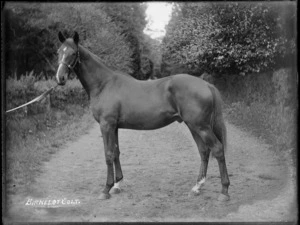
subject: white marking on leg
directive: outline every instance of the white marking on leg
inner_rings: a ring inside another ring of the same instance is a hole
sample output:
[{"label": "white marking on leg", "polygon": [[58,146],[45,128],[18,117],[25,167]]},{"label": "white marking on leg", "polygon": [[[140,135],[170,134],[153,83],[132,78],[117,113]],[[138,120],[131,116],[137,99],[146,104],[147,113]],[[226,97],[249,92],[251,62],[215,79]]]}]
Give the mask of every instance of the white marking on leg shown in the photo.
[{"label": "white marking on leg", "polygon": [[200,191],[201,186],[205,183],[205,177],[203,178],[198,182],[196,184],[192,189],[193,192],[197,193],[201,192]]},{"label": "white marking on leg", "polygon": [[120,182],[122,181],[120,181],[116,183],[115,182],[113,188],[120,189]]}]

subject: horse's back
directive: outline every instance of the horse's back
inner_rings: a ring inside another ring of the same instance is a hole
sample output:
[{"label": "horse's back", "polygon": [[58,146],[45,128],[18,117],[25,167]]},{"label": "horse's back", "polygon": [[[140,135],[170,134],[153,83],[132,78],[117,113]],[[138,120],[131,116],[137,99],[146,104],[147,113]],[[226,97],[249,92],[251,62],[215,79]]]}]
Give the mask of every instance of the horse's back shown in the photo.
[{"label": "horse's back", "polygon": [[205,81],[201,78],[186,74],[180,74],[172,76],[171,84],[172,90],[175,93],[182,94],[183,96],[182,97],[190,98],[194,98],[205,100],[205,99],[210,100],[212,96],[212,94],[209,88],[210,84]]}]

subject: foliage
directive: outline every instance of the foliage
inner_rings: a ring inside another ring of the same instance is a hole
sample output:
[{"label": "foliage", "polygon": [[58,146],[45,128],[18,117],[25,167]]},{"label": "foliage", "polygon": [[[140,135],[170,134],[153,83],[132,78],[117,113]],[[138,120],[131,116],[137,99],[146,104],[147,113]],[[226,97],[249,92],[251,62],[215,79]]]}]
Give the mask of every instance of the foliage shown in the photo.
[{"label": "foliage", "polygon": [[224,100],[227,104],[226,114],[229,121],[237,125],[242,126],[252,131],[254,135],[264,138],[267,141],[274,146],[274,150],[285,152],[291,152],[296,157],[297,131],[297,112],[298,110],[296,72],[292,69],[288,68],[284,68],[271,73],[259,74],[253,74],[245,75],[245,77],[237,76],[235,78],[231,77],[230,85],[228,85],[225,89],[223,84],[216,83],[216,85],[222,92]]},{"label": "foliage", "polygon": [[82,108],[81,106],[69,104],[65,104],[64,110],[52,109],[50,114],[43,113],[22,117],[18,114],[14,113],[7,115],[6,122],[5,142],[6,158],[6,174],[7,182],[5,183],[6,189],[9,193],[22,193],[23,191],[28,192],[29,184],[33,182],[43,166],[44,162],[49,160],[53,154],[60,150],[60,146],[64,145],[69,140],[73,140],[79,137],[89,129],[94,122],[94,119],[87,108]]},{"label": "foliage", "polygon": [[27,8],[23,10],[18,7],[9,7],[4,9],[5,19],[5,56],[6,58],[5,63],[7,75],[8,74],[20,76],[21,74],[25,74],[25,71],[32,71],[33,69],[45,72],[52,69],[51,59],[53,43],[49,42],[48,37],[45,32],[37,27],[31,27],[29,23],[31,19],[39,18],[40,11],[37,7]]},{"label": "foliage", "polygon": [[172,18],[167,28],[167,33],[163,41],[163,63],[170,65],[174,65],[178,64],[186,67],[187,71],[199,75],[206,72],[218,75],[239,74],[244,75],[249,73],[266,71],[275,69],[288,64],[295,55],[295,30],[296,12],[294,3],[266,3],[233,2],[229,3],[178,3],[176,8],[173,12]]},{"label": "foliage", "polygon": [[[150,65],[152,71],[150,72],[153,79],[154,76],[155,77],[159,78],[160,76],[160,68],[162,56],[161,55],[161,45],[159,41],[155,39],[153,39],[149,36],[145,34],[144,37],[144,41],[142,47],[142,57],[146,57],[148,62],[153,65]],[[142,59],[141,64],[142,69],[144,66],[148,67],[149,66],[148,63],[145,65],[143,64],[143,60]]]},{"label": "foliage", "polygon": [[[118,27],[111,20],[101,9],[99,5],[94,3],[87,4],[66,4],[62,6],[51,5],[51,7],[63,7],[65,10],[52,9],[49,17],[53,20],[54,24],[64,20],[63,29],[67,31],[64,33],[68,36],[73,35],[72,31],[74,30],[78,30],[80,37],[81,44],[91,50],[92,52],[101,57],[105,64],[115,69],[119,69],[130,74],[132,72],[131,65],[132,59],[131,57],[132,51],[125,41],[124,36],[118,31]],[[71,12],[73,13],[66,18],[65,19],[67,12]],[[74,27],[71,32],[69,27]],[[96,22],[90,22],[92,21],[98,21]]]},{"label": "foliage", "polygon": [[133,3],[124,3],[114,4],[104,3],[101,7],[118,26],[121,33],[125,35],[125,39],[129,46],[132,51],[131,58],[133,59],[131,64],[133,72],[131,75],[138,79],[147,79],[152,72],[152,66],[150,65],[153,61],[153,58],[151,56],[152,51],[150,46],[152,42],[143,32],[146,25],[146,15],[145,17],[146,4],[144,3],[139,4]]},{"label": "foliage", "polygon": [[[58,87],[52,91],[49,98],[51,104],[50,111],[45,111],[42,102],[35,103],[28,106],[5,115],[5,148],[7,155],[6,161],[8,182],[6,183],[9,191],[24,191],[33,180],[45,161],[49,160],[49,157],[59,149],[58,147],[64,144],[67,140],[78,136],[87,130],[94,123],[94,119],[89,112],[87,95],[79,81],[76,78],[67,82],[64,87]],[[6,81],[6,110],[20,105],[36,97],[43,92],[56,84],[55,80],[37,80],[35,74],[32,72],[26,75],[22,76],[19,79],[10,77]],[[28,112],[24,113],[25,108],[28,108]]]},{"label": "foliage", "polygon": [[17,74],[18,77],[26,71],[34,70],[37,75],[42,72],[45,74],[49,73],[53,75],[55,70],[56,56],[56,51],[59,44],[57,38],[57,32],[61,29],[66,36],[72,36],[75,29],[79,33],[81,44],[89,49],[103,59],[104,63],[113,68],[138,76],[140,68],[140,44],[143,40],[142,32],[145,25],[145,5],[133,3],[128,4],[122,3],[115,4],[107,3],[58,3],[54,4],[48,3],[7,3],[4,11],[6,20],[5,26],[6,36],[6,61],[7,75]]},{"label": "foliage", "polygon": [[153,72],[153,62],[147,57],[142,57],[141,60],[141,73],[143,76],[142,78],[145,80],[151,77],[151,76]]},{"label": "foliage", "polygon": [[[53,80],[43,80],[37,81],[33,73],[26,76],[21,76],[20,79],[8,78],[6,82],[6,109],[11,109],[18,106],[23,104],[33,99],[41,94],[50,88],[56,85],[56,82]],[[64,109],[65,105],[72,104],[81,105],[79,106],[85,107],[89,105],[88,97],[85,91],[80,83],[78,79],[74,79],[68,81],[64,87],[57,86],[51,93],[50,96],[51,108],[56,109]],[[34,114],[46,111],[44,105],[39,103],[35,103],[28,106],[28,114]],[[10,114],[14,115],[22,114],[24,110],[20,109]]]}]

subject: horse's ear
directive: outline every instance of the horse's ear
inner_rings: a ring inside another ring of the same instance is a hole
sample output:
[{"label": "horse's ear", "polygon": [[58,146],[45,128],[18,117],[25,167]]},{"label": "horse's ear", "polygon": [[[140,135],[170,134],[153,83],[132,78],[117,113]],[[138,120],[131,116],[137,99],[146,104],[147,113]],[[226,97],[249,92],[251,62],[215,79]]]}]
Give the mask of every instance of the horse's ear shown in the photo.
[{"label": "horse's ear", "polygon": [[62,44],[66,39],[63,34],[59,31],[58,36],[59,39]]},{"label": "horse's ear", "polygon": [[75,31],[73,38],[74,41],[76,45],[78,45],[79,39],[79,34]]}]

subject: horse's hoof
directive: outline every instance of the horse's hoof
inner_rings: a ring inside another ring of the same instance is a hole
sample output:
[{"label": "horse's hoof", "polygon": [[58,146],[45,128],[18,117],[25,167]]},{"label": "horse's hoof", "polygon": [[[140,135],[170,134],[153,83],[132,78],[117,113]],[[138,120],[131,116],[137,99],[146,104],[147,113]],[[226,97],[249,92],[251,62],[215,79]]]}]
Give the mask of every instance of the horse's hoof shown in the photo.
[{"label": "horse's hoof", "polygon": [[103,200],[109,199],[111,197],[109,193],[101,193],[99,197],[98,198],[98,199]]},{"label": "horse's hoof", "polygon": [[121,189],[119,188],[112,188],[110,192],[112,194],[119,194],[121,191]]},{"label": "horse's hoof", "polygon": [[220,194],[218,198],[218,201],[225,202],[230,200],[230,199],[229,195],[221,194]]}]

